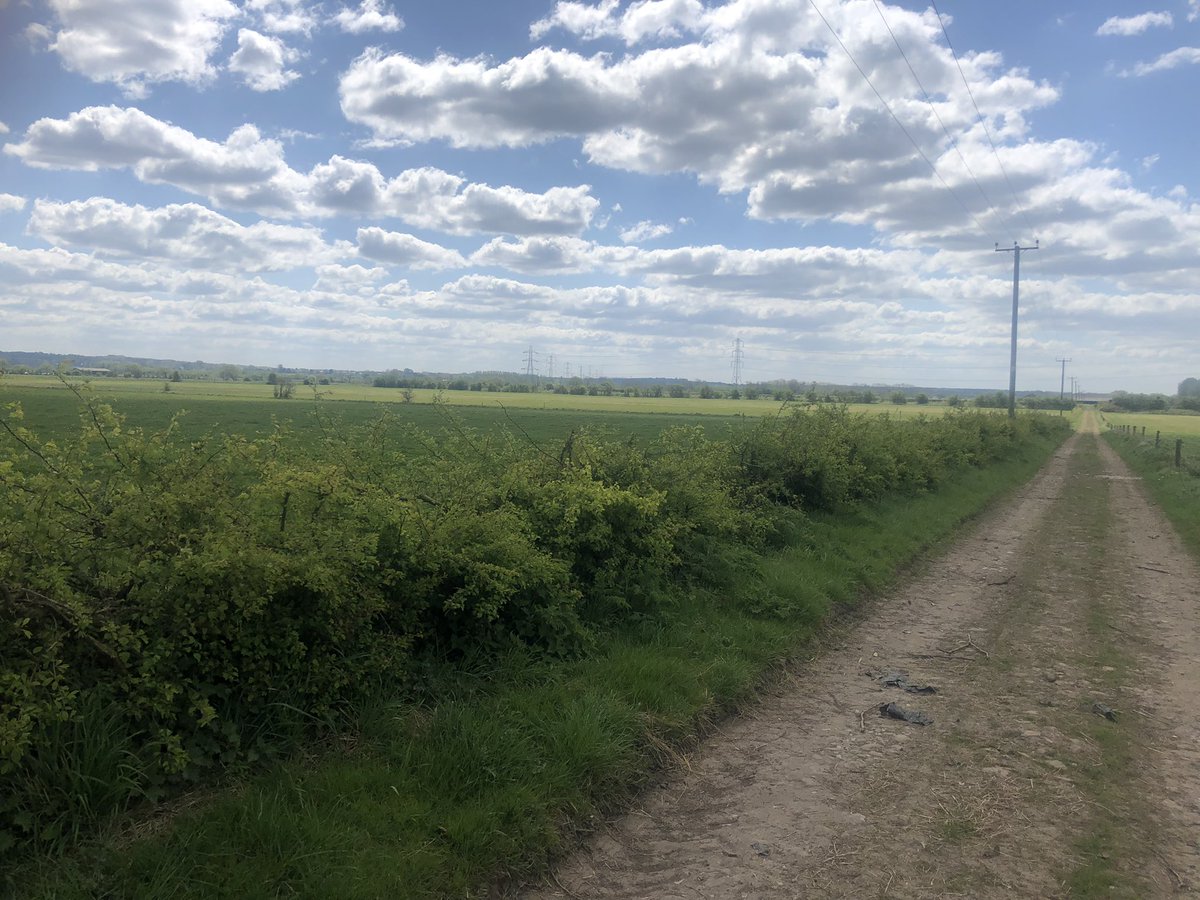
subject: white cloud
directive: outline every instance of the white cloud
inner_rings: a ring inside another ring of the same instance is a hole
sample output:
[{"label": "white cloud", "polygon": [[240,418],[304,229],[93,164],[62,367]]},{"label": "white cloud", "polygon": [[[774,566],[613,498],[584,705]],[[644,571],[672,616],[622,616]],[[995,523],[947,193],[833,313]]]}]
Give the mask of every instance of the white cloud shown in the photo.
[{"label": "white cloud", "polygon": [[457,251],[424,241],[410,234],[389,232],[377,227],[358,228],[357,235],[359,255],[375,261],[417,269],[441,269],[460,268],[466,266],[466,261]]},{"label": "white cloud", "polygon": [[1160,155],[1156,153],[1148,155],[1140,159],[1139,163],[1140,167],[1143,171],[1148,171],[1154,167],[1160,159]]},{"label": "white cloud", "polygon": [[597,7],[571,0],[560,0],[550,15],[533,23],[530,29],[530,36],[536,40],[557,28],[586,40],[593,40],[605,37],[619,37],[629,45],[648,40],[664,40],[677,38],[686,32],[694,32],[702,27],[707,10],[699,0],[636,0],[618,15],[619,4],[614,0],[604,0]]},{"label": "white cloud", "polygon": [[384,281],[388,274],[386,269],[382,267],[367,268],[357,264],[347,266],[335,264],[316,266],[317,279],[314,285],[314,291],[322,291],[330,293],[343,293],[361,295],[369,295],[375,291],[379,282]]},{"label": "white cloud", "polygon": [[319,7],[308,6],[305,0],[246,0],[244,8],[257,15],[261,29],[271,33],[297,33],[308,37],[319,22],[316,12]]},{"label": "white cloud", "polygon": [[404,26],[403,19],[396,15],[393,9],[384,5],[382,0],[363,0],[356,9],[344,7],[331,19],[344,31],[355,34],[373,30],[388,32],[399,32]]},{"label": "white cloud", "polygon": [[651,240],[672,233],[673,226],[663,223],[656,224],[649,220],[643,220],[619,232],[620,239],[626,243],[636,243],[647,240]]},{"label": "white cloud", "polygon": [[353,252],[349,244],[329,245],[318,229],[260,222],[245,226],[197,204],[175,204],[155,209],[94,197],[87,200],[65,203],[37,200],[30,215],[29,232],[56,244],[99,251],[107,255],[133,259],[158,258],[183,266],[233,272],[282,271],[346,257]]},{"label": "white cloud", "polygon": [[1121,71],[1122,77],[1139,77],[1184,66],[1200,64],[1200,47],[1181,47],[1162,55],[1153,61],[1137,63],[1132,69]]},{"label": "white cloud", "polygon": [[253,90],[260,92],[279,90],[300,77],[298,72],[285,69],[286,64],[297,60],[300,54],[277,38],[266,36],[249,29],[240,29],[238,33],[238,48],[231,56],[228,66],[229,70],[241,75],[246,85]]},{"label": "white cloud", "polygon": [[6,193],[0,193],[0,213],[18,211],[23,210],[27,202],[25,198],[17,195]]},{"label": "white cloud", "polygon": [[184,129],[162,122],[135,108],[87,107],[64,120],[44,118],[31,124],[22,141],[5,145],[5,151],[36,167],[94,170],[129,167],[141,181],[175,186],[208,199],[217,206],[285,217],[338,215],[379,216],[398,218],[416,227],[455,233],[561,234],[578,233],[587,227],[599,205],[587,186],[553,187],[539,194],[510,186],[489,187],[431,167],[407,170],[388,180],[374,164],[334,156],[303,174],[287,165],[281,141],[262,137],[255,125],[241,125],[222,143],[201,138]]},{"label": "white cloud", "polygon": [[161,81],[179,81],[198,85],[216,73],[209,60],[219,45],[230,19],[237,15],[237,8],[228,0],[109,0],[105,3],[83,2],[76,0],[48,0],[60,27],[54,33],[50,49],[58,54],[66,67],[94,81],[115,83],[131,96],[143,96],[148,84]]},{"label": "white cloud", "polygon": [[1189,10],[1187,16],[1188,21],[1194,21],[1200,18],[1200,0],[1188,0],[1188,4]]},{"label": "white cloud", "polygon": [[1135,16],[1127,17],[1111,17],[1102,23],[1095,33],[1100,36],[1132,36],[1140,34],[1154,27],[1173,27],[1174,21],[1171,12],[1146,12]]},{"label": "white cloud", "polygon": [[[893,199],[873,203],[885,221],[921,207],[930,196],[946,193],[808,6],[763,0],[737,0],[698,12],[691,4],[634,3],[618,14],[616,5],[559,4],[534,30],[561,26],[587,36],[614,31],[632,43],[648,35],[666,35],[664,21],[685,40],[617,56],[541,48],[503,62],[440,55],[428,61],[369,49],[340,78],[341,105],[346,118],[371,128],[377,140],[404,142],[445,141],[459,148],[521,147],[563,138],[580,140],[590,163],[647,174],[692,173],[724,193],[748,192],[751,215],[763,218],[817,219],[859,207],[861,197],[878,198],[886,185]],[[843,4],[829,11],[834,25],[925,152],[939,158],[949,148],[941,129],[896,53],[872,5]],[[965,152],[981,163],[979,171],[1001,178],[934,14],[892,9],[891,24],[936,100],[938,113]],[[964,54],[961,62],[994,136],[1003,145],[1027,138],[1026,113],[1056,101],[1059,91],[1019,70],[1006,70],[995,53]],[[954,153],[941,160],[939,174],[952,185],[974,187]],[[952,200],[947,211],[957,230],[971,222]]]},{"label": "white cloud", "polygon": [[0,121],[0,135],[7,134],[10,130],[8,126],[4,122]]}]

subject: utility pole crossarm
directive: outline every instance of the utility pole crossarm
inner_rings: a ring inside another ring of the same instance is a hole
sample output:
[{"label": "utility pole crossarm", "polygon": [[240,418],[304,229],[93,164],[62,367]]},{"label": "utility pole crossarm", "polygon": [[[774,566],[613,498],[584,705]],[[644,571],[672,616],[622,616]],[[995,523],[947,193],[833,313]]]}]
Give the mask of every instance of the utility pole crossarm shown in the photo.
[{"label": "utility pole crossarm", "polygon": [[1023,247],[1016,241],[1011,248],[1002,248],[996,243],[995,252],[1014,252],[1013,294],[1010,360],[1009,411],[1009,417],[1015,417],[1016,362],[1017,350],[1020,255],[1022,251],[1038,250],[1041,242],[1036,240],[1032,247]]}]

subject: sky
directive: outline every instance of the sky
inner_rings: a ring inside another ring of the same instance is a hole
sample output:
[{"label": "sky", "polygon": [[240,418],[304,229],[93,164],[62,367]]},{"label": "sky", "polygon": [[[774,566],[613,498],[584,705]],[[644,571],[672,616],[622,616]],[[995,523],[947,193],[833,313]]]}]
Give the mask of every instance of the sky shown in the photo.
[{"label": "sky", "polygon": [[1064,371],[1086,391],[1173,391],[1182,378],[1200,376],[1200,114],[1200,0],[1084,3],[842,0],[508,0],[327,0],[0,0],[0,349],[123,355],[317,368],[522,371],[530,349],[541,375],[660,376],[732,381],[735,341],[743,348],[741,379],[1007,388],[1014,246],[1035,247],[1021,253],[1018,390],[1057,390]]}]

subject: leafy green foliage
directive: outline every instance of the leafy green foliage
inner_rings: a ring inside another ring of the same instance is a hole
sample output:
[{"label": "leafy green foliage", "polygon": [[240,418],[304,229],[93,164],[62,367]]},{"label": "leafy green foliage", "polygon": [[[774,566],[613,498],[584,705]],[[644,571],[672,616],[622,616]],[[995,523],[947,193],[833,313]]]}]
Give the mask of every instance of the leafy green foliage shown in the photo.
[{"label": "leafy green foliage", "polygon": [[[807,510],[826,510],[934,486],[952,470],[1003,457],[1034,432],[1060,427],[1056,419],[958,415],[936,420],[867,419],[838,408],[793,413],[734,430],[727,441],[709,441],[698,428],[673,428],[647,449],[579,432],[557,450],[460,427],[438,440],[384,417],[360,429],[319,418],[319,440],[301,442],[282,427],[260,440],[221,436],[185,440],[174,423],[158,433],[133,429],[96,397],[77,390],[81,427],[69,441],[44,440],[25,426],[14,404],[0,422],[0,779],[0,852],[18,845],[52,846],[140,798],[206,779],[213,768],[255,761],[315,724],[333,721],[345,704],[373,684],[405,685],[424,659],[454,660],[522,646],[553,657],[583,653],[608,629],[660,618],[679,594],[671,585],[720,581]],[[764,594],[764,614],[787,612]],[[106,790],[62,789],[95,781]]]}]

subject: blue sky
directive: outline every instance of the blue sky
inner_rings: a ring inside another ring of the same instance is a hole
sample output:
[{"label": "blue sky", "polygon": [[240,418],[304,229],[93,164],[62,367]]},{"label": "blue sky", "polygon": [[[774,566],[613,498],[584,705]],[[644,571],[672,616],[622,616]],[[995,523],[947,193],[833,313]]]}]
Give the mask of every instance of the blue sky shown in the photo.
[{"label": "blue sky", "polygon": [[886,3],[874,0],[638,0],[403,3],[284,0],[0,0],[0,349],[104,353],[318,367],[460,371],[517,368],[532,345],[542,372],[729,379],[733,340],[743,340],[746,377],[1003,388],[1007,380],[1012,255],[993,248],[1040,240],[1041,250],[1023,254],[1019,389],[1057,389],[1061,356],[1086,390],[1168,391],[1200,370],[1200,225],[1196,157],[1200,134],[1200,0],[1074,4]]}]

